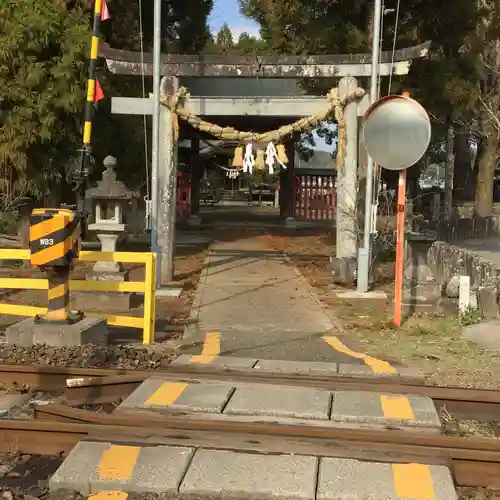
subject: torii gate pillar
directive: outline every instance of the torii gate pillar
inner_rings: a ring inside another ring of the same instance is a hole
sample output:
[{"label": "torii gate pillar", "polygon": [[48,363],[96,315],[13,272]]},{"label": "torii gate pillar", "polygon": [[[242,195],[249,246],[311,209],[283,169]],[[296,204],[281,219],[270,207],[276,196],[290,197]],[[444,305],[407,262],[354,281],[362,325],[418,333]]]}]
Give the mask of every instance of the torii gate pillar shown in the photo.
[{"label": "torii gate pillar", "polygon": [[[151,223],[156,224],[157,232],[156,252],[158,257],[157,268],[160,285],[164,286],[173,281],[174,272],[173,265],[175,229],[176,201],[177,161],[178,149],[173,127],[171,111],[165,106],[160,107],[160,134],[159,157],[158,186],[158,203],[157,220]],[[178,78],[164,77],[161,83],[161,98],[166,97],[166,93],[170,94],[178,89]]]},{"label": "torii gate pillar", "polygon": [[[352,101],[345,106],[344,111],[346,141],[344,155],[344,166],[337,167],[336,190],[337,203],[336,212],[336,256],[332,261],[332,268],[334,280],[340,283],[346,284],[355,280],[355,271],[358,247],[358,235],[357,212],[356,208],[358,195],[357,177],[358,149],[358,102]],[[353,77],[345,77],[340,80],[338,90],[341,98],[357,89],[357,80]]]}]

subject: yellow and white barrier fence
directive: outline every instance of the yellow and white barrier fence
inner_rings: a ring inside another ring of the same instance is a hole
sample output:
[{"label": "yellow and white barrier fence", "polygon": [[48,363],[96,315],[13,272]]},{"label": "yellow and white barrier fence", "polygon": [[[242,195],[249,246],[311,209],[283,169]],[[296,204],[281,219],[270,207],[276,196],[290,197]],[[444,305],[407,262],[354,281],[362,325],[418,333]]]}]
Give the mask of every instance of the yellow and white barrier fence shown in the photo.
[{"label": "yellow and white barrier fence", "polygon": [[[144,294],[144,313],[143,317],[108,314],[97,312],[84,311],[85,315],[105,317],[109,325],[137,328],[143,330],[143,344],[151,344],[155,337],[156,298],[155,294],[156,254],[149,252],[113,252],[81,251],[77,262],[93,262],[100,261],[126,263],[139,263],[145,265],[145,276],[144,281],[110,282],[102,281],[70,280],[70,291],[99,292],[128,292]],[[48,280],[41,278],[30,278],[0,277],[0,289],[48,290]],[[0,302],[0,314],[26,316],[42,315],[47,313],[47,308]],[[30,251],[26,249],[0,249],[0,260],[30,260]]]}]

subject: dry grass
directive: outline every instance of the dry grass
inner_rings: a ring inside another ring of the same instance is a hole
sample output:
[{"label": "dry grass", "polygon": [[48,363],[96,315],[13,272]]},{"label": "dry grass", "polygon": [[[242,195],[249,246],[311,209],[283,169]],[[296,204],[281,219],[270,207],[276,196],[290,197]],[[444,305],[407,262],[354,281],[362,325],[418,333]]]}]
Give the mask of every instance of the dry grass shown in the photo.
[{"label": "dry grass", "polygon": [[500,500],[500,490],[496,490],[484,488],[458,487],[457,489],[457,493],[459,500]]},{"label": "dry grass", "polygon": [[[442,385],[458,385],[471,387],[500,388],[500,357],[493,356],[476,345],[461,338],[462,328],[457,317],[426,313],[418,313],[407,319],[401,328],[396,328],[392,322],[392,299],[372,301],[350,300],[340,300],[336,294],[340,287],[332,285],[329,258],[335,251],[334,239],[328,232],[323,234],[291,236],[267,237],[268,244],[273,248],[287,252],[302,273],[306,277],[329,312],[335,315],[344,328],[342,336],[354,350],[358,349],[367,354],[422,369],[427,375],[429,382]],[[377,288],[392,293],[393,264],[389,262],[382,265],[377,274]]]},{"label": "dry grass", "polygon": [[458,420],[444,408],[441,408],[440,417],[443,428],[443,433],[446,435],[465,437],[480,437],[494,439],[500,439],[500,422],[490,422],[470,420]]}]

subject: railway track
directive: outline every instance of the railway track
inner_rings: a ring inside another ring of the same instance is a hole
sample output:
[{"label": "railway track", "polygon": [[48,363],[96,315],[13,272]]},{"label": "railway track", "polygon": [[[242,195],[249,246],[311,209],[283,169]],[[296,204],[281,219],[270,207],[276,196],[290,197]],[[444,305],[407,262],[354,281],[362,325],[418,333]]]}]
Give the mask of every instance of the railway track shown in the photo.
[{"label": "railway track", "polygon": [[335,375],[286,374],[239,370],[223,370],[204,365],[173,365],[163,370],[138,370],[87,368],[81,368],[18,364],[20,365],[0,365],[0,382],[47,392],[66,391],[67,403],[74,406],[112,403],[127,396],[149,377],[157,375],[183,381],[190,381],[203,378],[226,381],[311,387],[335,390],[366,391],[393,394],[426,396],[432,399],[438,409],[444,407],[458,418],[483,421],[500,420],[500,391],[455,387],[428,386],[414,378],[380,376],[360,377],[350,377]]},{"label": "railway track", "polygon": [[229,420],[214,416],[208,419],[204,416],[176,413],[157,415],[120,412],[112,414],[93,413],[88,411],[47,405],[36,409],[37,421],[0,420],[0,451],[19,452],[46,455],[56,455],[69,452],[80,440],[104,441],[122,444],[204,446],[212,449],[235,450],[245,450],[262,453],[311,454],[332,457],[352,458],[382,462],[414,462],[432,465],[446,465],[451,468],[456,484],[462,486],[500,487],[500,441],[491,439],[455,437],[394,430],[379,430],[356,428],[338,428],[322,425],[313,426],[260,422],[250,422],[240,418]]},{"label": "railway track", "polygon": [[115,403],[127,396],[151,375],[162,375],[180,381],[194,382],[205,379],[248,383],[301,386],[334,390],[367,391],[382,393],[423,395],[432,398],[437,406],[446,406],[448,410],[462,417],[480,420],[500,420],[500,391],[428,386],[414,379],[399,377],[349,377],[333,375],[290,374],[250,371],[223,370],[208,366],[173,365],[162,371],[101,369],[23,365],[0,365],[0,381],[43,391],[65,391],[67,406],[51,404],[33,406],[34,420],[0,420],[0,452],[35,454],[57,456],[68,452],[80,441],[84,440],[143,445],[181,445],[227,450],[241,450],[269,454],[296,454],[351,458],[381,462],[412,462],[433,465],[445,465],[451,468],[456,484],[461,486],[500,487],[500,439],[469,438],[423,433],[392,426],[383,428],[357,424],[326,425],[323,421],[295,424],[288,421],[264,422],[252,417],[173,411],[154,413],[139,409],[114,411],[110,414],[79,409],[79,405]]}]

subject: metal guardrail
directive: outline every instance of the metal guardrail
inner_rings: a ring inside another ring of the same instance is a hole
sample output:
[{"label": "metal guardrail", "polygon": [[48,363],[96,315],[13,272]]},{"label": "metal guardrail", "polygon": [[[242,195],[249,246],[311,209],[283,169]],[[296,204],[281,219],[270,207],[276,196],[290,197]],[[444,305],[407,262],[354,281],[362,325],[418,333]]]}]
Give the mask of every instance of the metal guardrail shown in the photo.
[{"label": "metal guardrail", "polygon": [[[118,315],[96,312],[84,311],[85,315],[104,317],[109,325],[143,329],[143,344],[150,344],[154,341],[155,333],[156,303],[155,294],[156,254],[149,252],[115,252],[81,251],[77,262],[93,262],[100,261],[126,263],[139,263],[145,265],[145,276],[144,281],[110,282],[102,281],[70,280],[70,291],[99,292],[131,292],[144,294],[144,317]],[[32,278],[0,277],[0,289],[48,290],[48,280],[41,278]],[[30,317],[47,313],[47,308],[0,302],[0,314],[24,316]],[[0,249],[0,260],[30,260],[30,251],[26,249]]]}]

